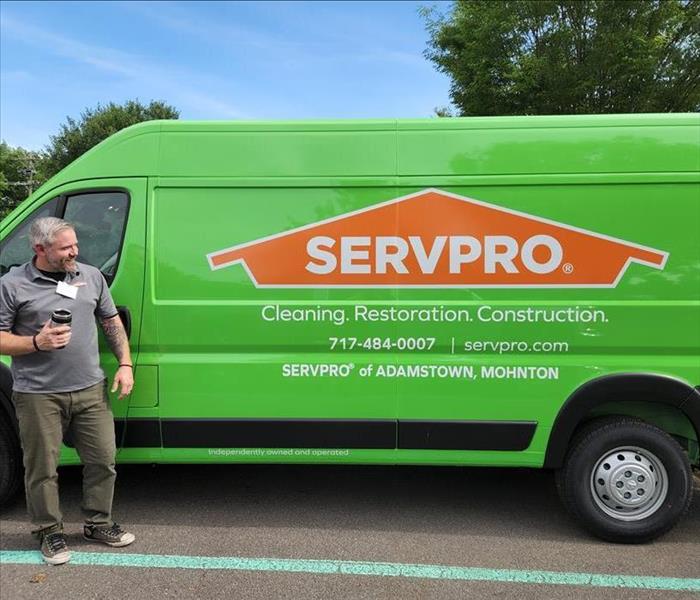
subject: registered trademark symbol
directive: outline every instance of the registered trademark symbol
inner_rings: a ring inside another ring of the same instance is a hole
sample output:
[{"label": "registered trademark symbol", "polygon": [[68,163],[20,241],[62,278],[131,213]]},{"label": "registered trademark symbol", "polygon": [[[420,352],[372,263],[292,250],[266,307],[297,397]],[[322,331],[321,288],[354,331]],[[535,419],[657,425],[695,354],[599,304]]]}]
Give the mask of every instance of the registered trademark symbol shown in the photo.
[{"label": "registered trademark symbol", "polygon": [[570,274],[574,271],[574,267],[571,263],[567,263],[563,265],[563,272],[566,274]]}]

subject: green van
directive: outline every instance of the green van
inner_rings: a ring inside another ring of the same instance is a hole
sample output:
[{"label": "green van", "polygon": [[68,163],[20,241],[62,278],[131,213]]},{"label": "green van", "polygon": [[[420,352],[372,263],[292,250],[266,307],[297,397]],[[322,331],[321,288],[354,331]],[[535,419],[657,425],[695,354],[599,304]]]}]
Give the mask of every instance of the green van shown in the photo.
[{"label": "green van", "polygon": [[[147,122],[116,133],[56,175],[0,223],[2,273],[32,257],[26,236],[31,220],[40,216],[60,216],[76,225],[82,260],[103,270],[130,336],[137,385],[128,401],[113,402],[120,463],[331,463],[526,467],[554,469],[562,500],[587,529],[607,540],[625,542],[649,541],[669,530],[690,506],[693,483],[691,465],[700,466],[700,119],[696,114],[627,115],[306,122]],[[21,457],[12,405],[9,368],[0,364],[0,501],[6,501],[21,483]],[[61,464],[78,464],[76,451],[65,445]],[[110,377],[116,366],[105,346],[102,364]]]}]

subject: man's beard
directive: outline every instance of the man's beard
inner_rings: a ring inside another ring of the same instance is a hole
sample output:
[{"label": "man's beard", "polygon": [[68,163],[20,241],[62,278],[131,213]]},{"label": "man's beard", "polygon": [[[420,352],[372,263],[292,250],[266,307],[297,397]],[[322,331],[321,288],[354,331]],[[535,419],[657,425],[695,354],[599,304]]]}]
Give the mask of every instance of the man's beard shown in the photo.
[{"label": "man's beard", "polygon": [[77,271],[77,265],[74,259],[67,259],[52,260],[47,257],[47,261],[52,268],[60,272],[73,273]]}]

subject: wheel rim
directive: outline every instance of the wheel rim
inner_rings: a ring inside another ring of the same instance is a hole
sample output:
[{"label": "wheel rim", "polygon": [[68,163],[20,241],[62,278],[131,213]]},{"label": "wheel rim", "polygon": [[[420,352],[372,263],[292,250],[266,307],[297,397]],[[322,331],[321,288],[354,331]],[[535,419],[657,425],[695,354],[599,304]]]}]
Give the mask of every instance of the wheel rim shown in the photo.
[{"label": "wheel rim", "polygon": [[662,462],[650,451],[636,447],[619,447],[606,453],[596,464],[592,472],[590,484],[594,500],[602,511],[615,519],[625,521],[637,521],[648,517],[657,511],[666,498],[668,490],[668,476]]}]

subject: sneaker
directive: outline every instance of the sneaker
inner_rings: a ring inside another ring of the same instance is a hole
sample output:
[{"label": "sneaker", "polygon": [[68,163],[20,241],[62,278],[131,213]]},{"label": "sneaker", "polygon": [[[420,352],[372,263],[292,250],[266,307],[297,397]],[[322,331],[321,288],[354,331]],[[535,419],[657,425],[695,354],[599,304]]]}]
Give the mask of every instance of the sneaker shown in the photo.
[{"label": "sneaker", "polygon": [[69,561],[71,557],[71,553],[68,549],[65,537],[62,532],[54,532],[45,534],[41,536],[41,544],[40,549],[44,561],[49,564],[54,565],[58,565],[63,564]]},{"label": "sneaker", "polygon": [[127,546],[136,540],[134,534],[125,531],[115,522],[111,527],[92,525],[84,525],[84,538],[90,541],[100,542],[112,547],[120,547]]}]

